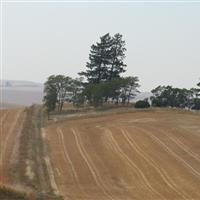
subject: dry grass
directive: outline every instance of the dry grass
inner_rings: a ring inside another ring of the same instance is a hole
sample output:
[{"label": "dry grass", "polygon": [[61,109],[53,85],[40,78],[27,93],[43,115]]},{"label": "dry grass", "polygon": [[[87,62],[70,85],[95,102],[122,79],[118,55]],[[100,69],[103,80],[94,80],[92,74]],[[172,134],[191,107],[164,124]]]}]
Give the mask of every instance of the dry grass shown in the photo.
[{"label": "dry grass", "polygon": [[[46,154],[47,150],[43,150],[45,145],[42,139],[41,133],[41,129],[43,121],[42,113],[41,107],[37,106],[32,106],[25,109],[16,109],[0,110],[0,117],[1,123],[0,128],[1,154],[2,152],[0,163],[0,182],[7,185],[11,185],[14,187],[7,187],[2,185],[0,193],[0,200],[7,200],[7,196],[11,196],[14,200],[18,198],[18,200],[25,199],[27,195],[23,191],[25,191],[18,188],[26,188],[25,192],[26,191],[31,191],[35,196],[37,200],[49,200],[58,198],[53,194],[52,196],[52,189],[49,180],[49,176],[44,159]],[[15,189],[13,188],[18,187]]]},{"label": "dry grass", "polygon": [[13,187],[1,184],[0,185],[0,199],[3,200],[34,200],[34,198],[32,194],[30,193],[28,193],[22,190],[17,189]]}]

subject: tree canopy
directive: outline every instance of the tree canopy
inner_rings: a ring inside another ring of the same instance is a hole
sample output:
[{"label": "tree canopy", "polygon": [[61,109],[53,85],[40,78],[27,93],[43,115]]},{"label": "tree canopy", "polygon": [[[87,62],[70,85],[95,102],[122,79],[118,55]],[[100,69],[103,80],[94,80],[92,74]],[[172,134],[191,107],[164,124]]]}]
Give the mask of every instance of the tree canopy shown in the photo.
[{"label": "tree canopy", "polygon": [[122,38],[122,35],[118,33],[111,37],[109,33],[108,33],[100,37],[100,42],[96,42],[98,43],[92,45],[91,48],[89,56],[89,60],[86,64],[86,71],[81,72],[78,74],[86,78],[88,83],[98,83],[102,81],[111,80],[115,78],[119,78],[121,73],[125,72],[126,70],[125,71],[126,64],[124,64],[125,53],[126,49],[125,46],[125,42]]},{"label": "tree canopy", "polygon": [[[68,76],[62,75],[53,75],[49,77],[45,83],[44,92],[44,99],[43,97],[44,104],[47,108],[48,113],[56,109],[61,113],[65,101],[72,102],[75,106],[86,105],[101,106],[108,103],[119,104],[129,104],[131,99],[133,99],[139,91],[138,92],[139,84],[139,80],[137,76],[129,76],[125,77],[121,75],[126,71],[126,65],[124,61],[126,49],[126,44],[121,34],[117,33],[113,36],[108,33],[100,37],[99,41],[92,45],[89,54],[89,60],[86,64],[86,70],[79,73],[80,77],[74,79]],[[170,86],[159,86],[151,91],[153,95],[150,99],[151,99],[152,106],[165,107],[167,106],[174,107],[196,109],[200,109],[200,81],[195,88],[188,89],[182,88],[183,89]],[[141,107],[145,106],[149,107],[148,100],[138,101],[136,106]]]},{"label": "tree canopy", "polygon": [[58,111],[61,112],[63,107],[64,102],[66,101],[67,95],[72,92],[73,88],[73,79],[67,76],[61,75],[53,75],[49,77],[48,78],[44,85],[44,96],[43,100],[48,109],[48,111],[51,111],[55,109],[57,105],[57,107]]},{"label": "tree canopy", "polygon": [[[89,104],[95,106],[101,106],[105,103],[116,103],[114,104],[123,103],[121,104],[129,103],[131,99],[135,97],[136,93],[138,93],[139,81],[138,77],[133,76],[125,77],[121,77],[122,73],[126,71],[126,64],[124,63],[126,47],[125,49],[125,42],[123,39],[122,35],[118,33],[112,36],[108,33],[100,37],[100,41],[92,45],[89,56],[89,60],[86,64],[86,70],[79,73],[79,75],[82,77],[78,79],[73,79],[67,76],[61,75],[53,75],[49,77],[45,83],[44,94],[44,103],[47,108],[48,112],[55,110],[56,107],[59,112],[61,112],[63,105],[65,101],[73,102],[73,104],[77,106],[85,104]],[[86,82],[82,81],[86,77]]]},{"label": "tree canopy", "polygon": [[151,91],[153,95],[151,98],[152,104],[152,106],[165,107],[174,107],[185,108],[196,109],[200,109],[199,89],[197,88],[185,89],[184,87],[183,89],[179,88],[175,88],[171,86],[159,86],[157,87]]}]

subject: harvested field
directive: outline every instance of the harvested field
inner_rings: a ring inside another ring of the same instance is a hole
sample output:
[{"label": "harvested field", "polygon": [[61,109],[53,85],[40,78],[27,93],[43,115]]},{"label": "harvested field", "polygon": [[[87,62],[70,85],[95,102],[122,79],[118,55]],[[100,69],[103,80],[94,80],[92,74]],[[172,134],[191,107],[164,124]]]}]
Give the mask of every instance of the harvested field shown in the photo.
[{"label": "harvested field", "polygon": [[41,107],[35,105],[25,109],[20,108],[16,109],[0,110],[0,118],[1,122],[0,129],[0,153],[1,157],[0,162],[0,199],[5,200],[15,200],[13,199],[23,200],[27,199],[32,200],[56,200],[60,199],[52,191],[49,181],[50,174],[48,174],[47,167],[45,163],[46,158],[41,133],[41,127],[43,122],[42,113],[43,113]]},{"label": "harvested field", "polygon": [[10,177],[10,172],[12,165],[13,165],[17,162],[18,158],[19,142],[20,135],[24,120],[25,116],[24,109],[20,108],[20,109],[0,110],[0,144],[1,142],[0,149],[1,150],[0,157],[0,183],[2,183],[6,184],[11,182]]},{"label": "harvested field", "polygon": [[103,116],[67,119],[65,121],[49,124],[43,131],[43,135],[48,144],[50,160],[48,158],[48,163],[50,167],[51,179],[51,184],[55,191],[63,195],[65,199],[76,200],[133,200],[133,199],[140,200],[198,200],[200,199],[200,115],[188,112],[173,110],[150,110],[148,111],[137,111],[120,114],[112,114]]}]

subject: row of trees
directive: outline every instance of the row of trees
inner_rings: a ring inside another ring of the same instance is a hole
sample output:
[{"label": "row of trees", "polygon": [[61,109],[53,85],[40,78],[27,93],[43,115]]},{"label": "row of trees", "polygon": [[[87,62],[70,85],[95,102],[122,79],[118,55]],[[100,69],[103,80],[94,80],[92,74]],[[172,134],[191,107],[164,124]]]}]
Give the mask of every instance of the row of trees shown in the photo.
[{"label": "row of trees", "polygon": [[200,110],[200,83],[197,84],[198,88],[184,89],[186,88],[181,89],[179,88],[175,88],[171,86],[159,86],[151,91],[153,94],[153,96],[151,98],[152,106],[163,107],[171,107],[186,108]]},{"label": "row of trees", "polygon": [[130,102],[130,99],[135,97],[136,93],[140,92],[136,89],[139,87],[138,81],[139,81],[137,77],[121,77],[119,78],[115,78],[111,80],[105,81],[103,81],[99,83],[86,84],[84,91],[83,89],[83,94],[86,98],[88,103],[91,105],[97,106],[101,106],[105,103],[111,102],[112,103],[118,104],[120,103],[125,104]]},{"label": "row of trees", "polygon": [[[124,63],[126,48],[122,35],[118,33],[112,36],[108,33],[101,37],[100,36],[100,41],[92,45],[89,55],[89,60],[86,64],[86,70],[79,73],[80,78],[74,79],[70,77],[62,75],[53,75],[49,77],[45,83],[44,94],[44,103],[47,108],[48,112],[50,112],[56,109],[61,112],[65,101],[71,102],[76,106],[86,105],[84,104],[92,105],[96,107],[107,103],[120,104],[128,104],[132,98],[134,98],[138,92],[139,82],[139,78],[134,76],[124,77],[122,75],[126,70],[126,64]],[[153,95],[151,98],[152,106],[167,107],[167,106],[174,107],[179,107],[183,108],[187,107],[193,109],[200,109],[200,88],[191,88],[190,90],[170,87],[172,86],[159,86],[152,90]],[[139,102],[138,106],[144,105],[148,108],[148,101],[146,100],[143,102]],[[197,83],[198,87],[200,87],[200,83]]]},{"label": "row of trees", "polygon": [[76,79],[72,79],[71,77],[60,75],[55,76],[55,75],[50,76],[45,83],[44,94],[44,104],[46,105],[48,112],[55,110],[57,108],[59,112],[61,112],[65,101],[73,102],[74,105],[79,106],[85,104],[96,106],[101,106],[106,103],[111,102],[116,104],[120,103],[124,104],[129,103],[131,98],[132,98],[138,93],[139,81],[138,77],[131,76],[127,77],[122,77],[122,73],[126,72],[126,64],[124,63],[126,47],[125,49],[125,42],[123,39],[121,34],[117,33],[113,37],[108,33],[101,37],[100,36],[100,41],[92,45],[89,56],[89,60],[86,64],[86,70],[79,73],[80,78]]}]

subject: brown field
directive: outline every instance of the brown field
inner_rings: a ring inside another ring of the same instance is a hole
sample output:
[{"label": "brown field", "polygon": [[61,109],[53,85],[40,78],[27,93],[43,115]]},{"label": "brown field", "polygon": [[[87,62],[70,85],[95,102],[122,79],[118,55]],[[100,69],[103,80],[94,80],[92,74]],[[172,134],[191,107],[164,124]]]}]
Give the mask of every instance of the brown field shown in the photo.
[{"label": "brown field", "polygon": [[43,131],[43,137],[47,140],[49,151],[49,157],[45,158],[51,180],[51,185],[55,192],[63,195],[65,199],[76,200],[135,200],[200,200],[200,115],[189,112],[171,110],[150,110],[148,111],[135,111],[122,114],[108,114],[103,116],[67,119],[65,121],[49,124]]},{"label": "brown field", "polygon": [[[39,117],[39,112],[42,116],[41,108],[36,106],[28,109],[21,108],[17,109],[0,110],[0,151],[0,199],[9,193],[12,198],[25,195],[24,191],[33,191],[35,195],[40,194],[46,195],[42,200],[60,199],[58,195],[62,195],[66,200],[166,200],[200,200],[200,117],[199,113],[195,113],[177,110],[135,110],[127,109],[120,111],[115,111],[103,112],[81,115],[65,118],[60,121],[52,120],[40,132],[41,122],[42,118]],[[55,197],[50,193],[54,191]],[[9,185],[8,189],[3,184]]]},{"label": "brown field", "polygon": [[0,110],[0,148],[1,151],[0,156],[0,183],[6,184],[11,183],[9,176],[12,167],[17,161],[18,157],[19,139],[24,119],[25,118],[24,109],[20,108],[18,109],[17,109]]},{"label": "brown field", "polygon": [[26,116],[25,112],[23,108],[17,108],[19,109],[14,109],[0,110],[0,199],[3,200],[33,200],[30,193],[28,192],[19,184],[19,180],[15,177],[13,173],[16,165],[19,161],[19,155],[20,139],[23,126]]},{"label": "brown field", "polygon": [[26,108],[20,108],[14,109],[0,110],[0,179],[0,199],[4,200],[59,200],[51,191],[52,190],[49,184],[49,178],[50,174],[47,174],[45,163],[45,159],[43,147],[43,142],[40,130],[43,122],[42,114],[42,110],[40,106],[33,106]]}]

